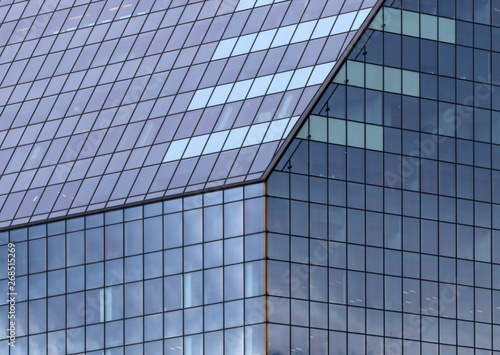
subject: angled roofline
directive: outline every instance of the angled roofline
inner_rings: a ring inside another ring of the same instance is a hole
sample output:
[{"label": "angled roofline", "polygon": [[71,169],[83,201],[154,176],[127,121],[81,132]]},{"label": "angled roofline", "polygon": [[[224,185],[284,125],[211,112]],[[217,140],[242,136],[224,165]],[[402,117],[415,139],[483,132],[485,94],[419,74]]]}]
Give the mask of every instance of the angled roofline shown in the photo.
[{"label": "angled roofline", "polygon": [[264,183],[266,182],[267,178],[261,177],[261,178],[253,180],[241,182],[237,182],[220,186],[216,186],[197,190],[149,199],[126,203],[114,206],[107,207],[81,212],[68,214],[66,215],[22,223],[12,225],[3,227],[0,227],[0,233],[2,232],[14,230],[38,225],[87,216],[100,213],[113,211],[150,204],[171,200],[179,198],[188,197],[213,192],[218,191],[255,184]]},{"label": "angled roofline", "polygon": [[295,125],[290,132],[284,142],[278,150],[263,174],[262,179],[266,181],[277,165],[295,137],[311,113],[313,109],[326,91],[331,82],[351,53],[353,49],[357,44],[376,15],[385,2],[387,0],[378,0],[363,23],[337,61],[326,79],[323,83],[302,114]]},{"label": "angled roofline", "polygon": [[310,102],[285,140],[274,156],[264,173],[260,178],[253,180],[240,182],[207,188],[150,199],[87,211],[39,220],[2,227],[0,227],[0,232],[2,232],[24,228],[32,226],[55,222],[100,213],[149,204],[206,193],[259,183],[265,183],[276,166],[305,122],[319,100],[326,91],[330,83],[350,54],[386,0],[378,0],[336,63],[326,79]]}]

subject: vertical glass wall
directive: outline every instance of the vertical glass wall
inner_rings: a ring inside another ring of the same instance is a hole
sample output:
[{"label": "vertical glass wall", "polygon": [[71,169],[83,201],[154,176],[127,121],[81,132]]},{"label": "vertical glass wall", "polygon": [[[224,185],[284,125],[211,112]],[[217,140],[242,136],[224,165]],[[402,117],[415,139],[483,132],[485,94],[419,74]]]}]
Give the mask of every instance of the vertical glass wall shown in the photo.
[{"label": "vertical glass wall", "polygon": [[16,348],[7,346],[8,308],[5,296],[0,299],[0,348],[11,354],[110,354],[170,354],[174,355],[225,354],[263,354],[265,341],[264,276],[264,192],[262,184],[257,184],[75,218],[0,233],[1,274],[0,289],[7,290],[7,243],[14,243],[16,251]]},{"label": "vertical glass wall", "polygon": [[269,266],[269,351],[274,354],[500,354],[500,99],[499,53],[500,49],[500,23],[497,1],[413,1],[390,1],[375,19],[314,109],[310,117],[269,179],[269,233],[268,244]]}]

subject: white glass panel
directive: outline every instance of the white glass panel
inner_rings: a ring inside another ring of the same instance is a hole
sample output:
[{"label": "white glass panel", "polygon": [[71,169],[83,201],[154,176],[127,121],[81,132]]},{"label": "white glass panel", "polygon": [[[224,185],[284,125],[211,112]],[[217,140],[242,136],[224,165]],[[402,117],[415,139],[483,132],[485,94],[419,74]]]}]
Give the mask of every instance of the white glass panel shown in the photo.
[{"label": "white glass panel", "polygon": [[289,134],[293,128],[296,124],[299,118],[299,116],[296,116],[292,117],[283,136],[284,137],[286,138]]},{"label": "white glass panel", "polygon": [[303,23],[299,24],[291,42],[294,43],[300,42],[302,41],[309,40],[318,21],[310,21]]},{"label": "white glass panel", "polygon": [[455,20],[444,18],[439,18],[439,40],[444,42],[453,43],[453,45],[456,41],[456,37]]},{"label": "white glass panel", "polygon": [[220,41],[214,54],[212,58],[214,60],[229,57],[235,45],[238,38],[232,38]]},{"label": "white glass panel", "polygon": [[336,75],[333,81],[333,82],[343,84],[347,83],[346,82],[346,74],[347,76],[346,66],[347,65],[343,64]]},{"label": "white glass panel", "polygon": [[327,142],[327,120],[329,120],[325,117],[311,115],[309,119],[310,121],[310,139],[323,142]]},{"label": "white glass panel", "polygon": [[395,93],[401,93],[401,70],[399,69],[384,67],[384,90]]},{"label": "white glass panel", "polygon": [[357,13],[358,12],[349,12],[351,13],[347,13],[339,15],[331,32],[331,34],[336,34],[346,32],[350,30],[354,20]]},{"label": "white glass panel", "polygon": [[230,131],[224,131],[220,132],[212,133],[207,143],[203,152],[203,154],[208,154],[221,151],[227,136],[228,136],[229,132]]},{"label": "white glass panel", "polygon": [[177,160],[181,158],[187,145],[189,141],[189,138],[188,138],[180,140],[171,142],[166,154],[163,160],[163,162],[167,162]]},{"label": "white glass panel", "polygon": [[201,155],[201,154],[206,143],[209,137],[208,133],[207,135],[204,135],[191,138],[191,140],[183,156],[183,158],[187,158]]},{"label": "white glass panel", "polygon": [[275,75],[269,88],[268,93],[269,94],[285,91],[290,81],[293,74],[293,71],[286,71],[288,72],[283,72]]},{"label": "white glass panel", "polygon": [[408,95],[415,96],[419,96],[420,94],[420,74],[417,72],[408,71],[404,70],[403,73],[403,94]]},{"label": "white glass panel", "polygon": [[229,97],[228,102],[232,102],[244,99],[247,95],[254,80],[252,79],[248,79],[250,80],[240,81],[235,83],[232,91]]},{"label": "white glass panel", "polygon": [[251,126],[247,136],[243,144],[243,146],[247,146],[261,143],[264,137],[269,126],[269,122],[264,123]]},{"label": "white glass panel", "polygon": [[297,25],[290,25],[292,26],[287,26],[279,29],[272,43],[272,47],[275,47],[287,44],[289,44],[294,33],[297,27]]},{"label": "white glass panel", "polygon": [[256,6],[260,6],[267,5],[273,3],[273,0],[258,0]]},{"label": "white glass panel", "polygon": [[320,38],[321,37],[328,36],[330,33],[335,23],[337,16],[333,16],[331,17],[323,18],[319,20],[311,38],[312,39]]},{"label": "white glass panel", "polygon": [[[256,0],[240,0],[236,9],[236,11],[239,11],[247,9],[253,8],[256,2]],[[214,5],[215,7],[215,4]]]},{"label": "white glass panel", "polygon": [[251,97],[255,97],[263,95],[266,93],[269,86],[273,77],[273,75],[270,75],[258,78],[255,79],[251,89],[248,96]]},{"label": "white glass panel", "polygon": [[385,8],[384,10],[385,30],[391,32],[400,34],[401,32],[401,10],[392,8]]},{"label": "white glass panel", "polygon": [[215,90],[214,90],[208,105],[211,106],[221,104],[226,102],[229,95],[234,84],[230,83],[232,84],[227,84],[215,87]]},{"label": "white glass panel", "polygon": [[352,30],[356,30],[360,28],[362,24],[372,9],[371,8],[367,8],[367,9],[360,10],[357,15],[352,27]]},{"label": "white glass panel", "polygon": [[376,150],[383,151],[383,127],[381,126],[370,125],[366,125],[366,148]]},{"label": "white glass panel", "polygon": [[383,90],[383,67],[381,66],[374,65],[370,64],[366,64],[366,87],[372,89],[379,90]]},{"label": "white glass panel", "polygon": [[437,40],[437,17],[429,15],[423,14],[421,14],[421,37],[424,38],[433,40]]},{"label": "white glass panel", "polygon": [[365,83],[365,76],[364,63],[352,61],[348,61],[347,64],[347,76],[348,84],[351,85],[355,86],[364,87]]},{"label": "white glass panel", "polygon": [[223,150],[228,150],[236,148],[241,147],[244,139],[248,130],[250,130],[249,129],[248,125],[247,127],[243,127],[231,130],[228,137],[226,142],[223,148]]},{"label": "white glass panel", "polygon": [[332,63],[327,63],[315,66],[307,85],[309,86],[314,85],[322,84],[326,79],[328,75],[331,71],[335,63],[336,62],[330,62]]},{"label": "white glass panel", "polygon": [[241,54],[250,52],[252,46],[256,39],[257,35],[255,32],[254,34],[246,35],[239,38],[237,43],[232,53],[232,56],[240,55]]},{"label": "white glass panel", "polygon": [[276,29],[272,29],[274,30],[270,30],[259,33],[255,42],[252,48],[252,51],[257,51],[270,48],[270,46],[275,35],[277,31]]},{"label": "white glass panel", "polygon": [[283,120],[279,120],[271,122],[270,126],[264,138],[263,142],[268,142],[281,139],[286,128],[290,120],[291,119],[281,119]]},{"label": "white glass panel", "polygon": [[402,19],[403,19],[402,32],[405,35],[413,36],[418,37],[420,36],[420,27],[419,14],[414,12],[404,11],[403,10]]},{"label": "white glass panel", "polygon": [[296,70],[290,83],[288,90],[296,89],[297,88],[301,88],[305,86],[312,71],[313,67],[308,67]]},{"label": "white glass panel", "polygon": [[300,129],[297,134],[297,138],[306,139],[310,138],[309,137],[309,120],[307,120]]},{"label": "white glass panel", "polygon": [[376,15],[369,26],[370,29],[380,30],[380,31],[384,29],[384,25],[383,27],[384,21],[383,15],[384,11],[384,8],[381,8],[381,9]]},{"label": "white glass panel", "polygon": [[346,121],[335,119],[330,118],[328,122],[328,132],[329,138],[328,136],[329,143],[344,145],[346,144]]},{"label": "white glass panel", "polygon": [[188,110],[192,110],[200,108],[206,107],[208,101],[214,89],[213,86],[212,88],[208,88],[196,91],[192,99],[189,107]]},{"label": "white glass panel", "polygon": [[361,123],[353,122],[348,122],[347,125],[347,141],[349,146],[352,146],[362,148],[364,147],[364,131],[365,125]]}]

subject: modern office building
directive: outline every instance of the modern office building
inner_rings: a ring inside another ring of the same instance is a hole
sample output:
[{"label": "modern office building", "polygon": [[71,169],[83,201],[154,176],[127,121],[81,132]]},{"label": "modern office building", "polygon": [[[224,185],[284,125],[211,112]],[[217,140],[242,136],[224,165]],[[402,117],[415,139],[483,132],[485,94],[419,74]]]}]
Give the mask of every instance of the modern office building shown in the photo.
[{"label": "modern office building", "polygon": [[4,1],[0,3],[0,272],[0,354],[213,355],[500,354],[500,0],[212,0]]}]

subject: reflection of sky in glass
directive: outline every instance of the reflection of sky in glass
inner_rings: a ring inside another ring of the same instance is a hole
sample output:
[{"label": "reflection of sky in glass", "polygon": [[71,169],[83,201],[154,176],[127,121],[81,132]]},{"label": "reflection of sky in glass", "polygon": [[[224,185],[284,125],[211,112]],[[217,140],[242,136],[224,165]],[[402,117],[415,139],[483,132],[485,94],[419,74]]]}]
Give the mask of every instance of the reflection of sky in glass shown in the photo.
[{"label": "reflection of sky in glass", "polygon": [[202,155],[254,145],[284,139],[297,121],[298,117],[289,118],[233,129],[228,131],[224,131],[171,142],[163,161],[166,162]]},{"label": "reflection of sky in glass", "polygon": [[[8,240],[16,244],[16,269],[18,297],[18,314],[25,315],[16,328],[16,350],[23,354],[28,354],[28,346],[43,350],[47,343],[26,341],[33,333],[37,339],[47,331],[84,326],[89,339],[76,342],[79,333],[68,330],[68,343],[62,337],[49,340],[50,353],[71,353],[78,348],[83,350],[113,348],[127,344],[127,352],[143,345],[143,334],[136,329],[148,329],[147,337],[164,338],[166,343],[171,344],[175,337],[202,331],[222,332],[229,327],[253,328],[254,334],[238,334],[238,340],[251,339],[255,350],[257,345],[264,351],[264,257],[264,184],[260,183],[131,207],[17,229],[0,233],[0,250],[6,250]],[[203,345],[209,341],[206,337],[193,352],[203,354]],[[161,354],[164,342],[160,340],[161,347],[153,349],[155,354]],[[233,345],[227,344],[225,349],[234,355]],[[217,340],[221,344],[225,343],[222,336]],[[79,313],[78,307],[88,311]]]},{"label": "reflection of sky in glass", "polygon": [[236,38],[232,38],[220,41],[214,54],[211,60],[216,60],[249,52],[253,52],[314,39],[342,33],[352,30],[357,30],[368,14],[370,10],[366,9],[358,12],[353,12],[306,22],[283,27],[278,29],[273,29],[261,32],[257,34],[250,34]]},{"label": "reflection of sky in glass", "polygon": [[208,1],[179,5],[166,2],[109,0],[69,7],[65,4],[48,1],[9,4],[1,7],[0,45],[6,46],[0,56],[0,226],[7,226],[13,218],[18,223],[58,216],[182,192],[260,178],[281,143],[327,76],[340,53],[371,9],[371,2],[358,12],[360,5],[342,7],[332,3],[257,0],[228,2]]},{"label": "reflection of sky in glass", "polygon": [[187,110],[194,110],[209,106],[219,105],[224,103],[238,101],[247,98],[253,98],[267,94],[272,94],[287,90],[291,90],[315,85],[322,84],[333,67],[334,63],[328,63],[317,66],[299,69],[274,75],[270,75],[232,84],[227,84],[212,88],[208,88],[200,90],[195,93]]}]

